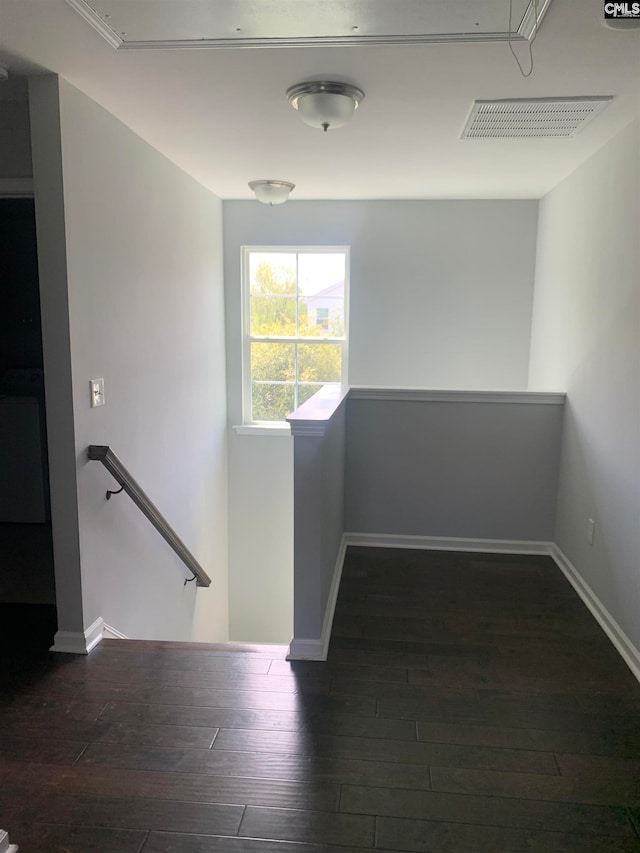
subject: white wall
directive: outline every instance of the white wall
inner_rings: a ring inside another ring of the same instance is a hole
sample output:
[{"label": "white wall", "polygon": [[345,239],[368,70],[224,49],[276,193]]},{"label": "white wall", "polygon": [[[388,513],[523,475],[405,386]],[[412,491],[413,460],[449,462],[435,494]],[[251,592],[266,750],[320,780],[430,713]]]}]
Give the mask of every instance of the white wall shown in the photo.
[{"label": "white wall", "polygon": [[[224,225],[229,425],[242,423],[240,250],[242,245],[347,245],[351,246],[349,356],[349,383],[403,387],[521,389],[526,388],[538,204],[534,201],[292,202],[272,208],[253,201],[224,203]],[[281,611],[270,616],[261,612],[265,585],[272,589],[272,600],[291,601],[292,568],[292,439],[230,434],[230,616],[232,640],[257,639],[288,642],[292,625]]]},{"label": "white wall", "polygon": [[[59,86],[69,329],[83,615],[85,629],[99,616],[126,635],[143,638],[227,640],[227,541],[225,372],[221,202],[75,88],[60,79]],[[105,502],[104,493],[112,481],[102,466],[85,458],[88,444],[109,444],[212,578],[211,589],[196,592],[195,584],[182,585],[189,572],[124,494]],[[106,406],[94,409],[89,407],[89,379],[104,376]],[[36,186],[36,200],[43,209],[50,201]],[[56,405],[54,389],[48,388],[47,411]],[[50,77],[39,83],[55,92],[57,81]],[[45,157],[43,139],[39,140],[39,155]],[[67,571],[56,561],[56,573]]]},{"label": "white wall", "polygon": [[229,279],[227,293],[231,326],[228,331],[229,353],[230,405],[233,417],[240,417],[235,378],[239,370],[240,299],[239,282],[240,245],[351,245],[349,353],[349,383],[353,385],[386,385],[398,387],[490,389],[521,389],[526,388],[535,255],[537,206],[536,201],[432,201],[294,202],[273,208],[251,201],[224,203],[225,231],[225,272]]},{"label": "white wall", "polygon": [[231,429],[229,437],[229,636],[231,640],[258,643],[290,643],[293,629],[293,441],[291,437],[237,435]]},{"label": "white wall", "polygon": [[[559,386],[568,392],[562,449],[556,523],[556,542],[638,649],[640,645],[640,237],[640,146],[638,122],[619,135],[542,200],[540,207],[539,238],[531,352],[530,388]],[[587,543],[587,519],[597,522],[593,547]]]}]

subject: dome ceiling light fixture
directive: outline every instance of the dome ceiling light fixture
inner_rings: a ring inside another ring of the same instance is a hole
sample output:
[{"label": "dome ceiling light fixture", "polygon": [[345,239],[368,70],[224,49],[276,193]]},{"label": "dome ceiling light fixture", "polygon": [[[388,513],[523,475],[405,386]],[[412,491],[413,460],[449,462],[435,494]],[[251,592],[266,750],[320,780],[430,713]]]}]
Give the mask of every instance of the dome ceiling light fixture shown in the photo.
[{"label": "dome ceiling light fixture", "polygon": [[292,107],[298,111],[303,121],[311,127],[321,128],[325,131],[342,126],[349,120],[364,98],[364,92],[356,87],[342,82],[322,81],[311,81],[292,86],[287,90],[286,95]]},{"label": "dome ceiling light fixture", "polygon": [[255,193],[256,199],[262,203],[272,206],[286,202],[291,192],[295,187],[294,183],[278,180],[269,180],[265,179],[252,181],[248,183],[249,188]]}]

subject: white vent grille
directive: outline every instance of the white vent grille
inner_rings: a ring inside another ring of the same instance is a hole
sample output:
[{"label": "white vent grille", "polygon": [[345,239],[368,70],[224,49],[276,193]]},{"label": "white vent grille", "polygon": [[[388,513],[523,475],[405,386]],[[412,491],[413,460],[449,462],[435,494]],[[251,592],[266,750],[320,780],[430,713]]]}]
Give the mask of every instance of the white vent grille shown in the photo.
[{"label": "white vent grille", "polygon": [[600,97],[556,98],[514,100],[475,101],[461,138],[492,139],[537,138],[568,138],[576,136],[590,120],[602,111],[612,99],[612,95]]}]

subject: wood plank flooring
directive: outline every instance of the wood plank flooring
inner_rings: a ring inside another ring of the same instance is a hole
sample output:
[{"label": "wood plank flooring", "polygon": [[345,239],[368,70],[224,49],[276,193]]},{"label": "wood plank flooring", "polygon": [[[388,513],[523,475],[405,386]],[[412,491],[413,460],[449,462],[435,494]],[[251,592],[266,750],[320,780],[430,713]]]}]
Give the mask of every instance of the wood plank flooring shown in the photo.
[{"label": "wood plank flooring", "polygon": [[430,853],[622,853],[640,850],[640,687],[550,558],[383,549],[348,549],[327,663],[287,662],[282,647],[254,647],[249,651],[160,643],[104,641],[88,658],[26,652],[20,657],[4,642],[0,705],[0,824],[24,853],[366,853],[373,850]]}]

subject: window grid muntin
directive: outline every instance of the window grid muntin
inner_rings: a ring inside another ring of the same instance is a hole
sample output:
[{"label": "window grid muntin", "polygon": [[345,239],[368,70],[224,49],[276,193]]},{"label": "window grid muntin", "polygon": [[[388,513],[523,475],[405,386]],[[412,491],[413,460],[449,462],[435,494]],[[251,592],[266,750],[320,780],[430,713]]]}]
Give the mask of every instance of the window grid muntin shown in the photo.
[{"label": "window grid muntin", "polygon": [[[276,385],[294,384],[295,396],[295,408],[298,408],[298,386],[308,387],[313,385],[340,384],[336,382],[302,382],[297,380],[298,372],[298,346],[294,350],[294,374],[296,378],[295,382],[259,380],[252,380],[251,343],[277,343],[310,344],[317,346],[328,344],[339,345],[341,356],[341,375],[340,382],[346,382],[348,362],[348,349],[347,330],[349,326],[349,273],[350,250],[348,246],[308,246],[284,247],[262,246],[244,246],[242,250],[244,341],[242,350],[243,400],[243,422],[248,423],[282,423],[274,420],[261,421],[253,418],[252,405],[253,384]],[[299,271],[300,256],[310,254],[338,254],[344,257],[344,294],[342,302],[342,317],[345,334],[341,336],[269,336],[251,335],[251,297],[257,295],[261,297],[270,296],[282,298],[283,294],[254,294],[251,289],[250,258],[253,253],[283,255],[288,253],[295,254],[296,299],[296,328],[299,328],[299,304],[300,300]]]}]

